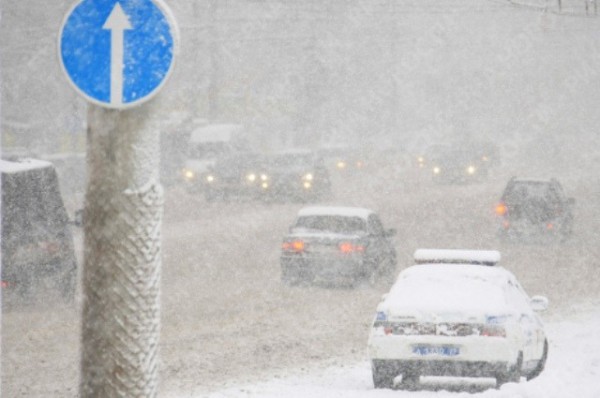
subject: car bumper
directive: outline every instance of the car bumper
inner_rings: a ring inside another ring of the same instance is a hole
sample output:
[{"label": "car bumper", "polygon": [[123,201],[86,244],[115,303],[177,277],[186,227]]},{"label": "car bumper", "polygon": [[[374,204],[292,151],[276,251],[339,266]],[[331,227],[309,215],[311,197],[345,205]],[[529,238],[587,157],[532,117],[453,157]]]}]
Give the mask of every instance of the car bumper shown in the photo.
[{"label": "car bumper", "polygon": [[500,228],[499,233],[505,237],[511,239],[517,239],[532,236],[546,236],[551,237],[560,234],[563,230],[562,224],[558,221],[549,221],[540,223],[536,223],[516,221],[509,221],[504,221]]},{"label": "car bumper", "polygon": [[372,366],[381,369],[385,369],[386,372],[397,375],[409,373],[427,376],[475,377],[495,377],[506,372],[510,369],[511,364],[503,362],[453,361],[447,361],[441,360],[437,361],[411,360],[372,360]]},{"label": "car bumper", "polygon": [[282,256],[280,261],[282,269],[288,274],[309,281],[341,282],[348,281],[353,281],[367,274],[367,271],[362,257],[346,256],[342,258],[333,256],[311,257],[292,257]]},{"label": "car bumper", "polygon": [[[371,335],[369,342],[369,357],[375,362],[382,364],[399,373],[403,370],[413,371],[423,375],[472,376],[490,377],[506,370],[517,362],[518,350],[514,348],[509,339],[500,337],[466,336],[460,338],[444,336],[413,336]],[[450,355],[432,352],[425,354],[416,347],[451,347],[459,349]]]}]

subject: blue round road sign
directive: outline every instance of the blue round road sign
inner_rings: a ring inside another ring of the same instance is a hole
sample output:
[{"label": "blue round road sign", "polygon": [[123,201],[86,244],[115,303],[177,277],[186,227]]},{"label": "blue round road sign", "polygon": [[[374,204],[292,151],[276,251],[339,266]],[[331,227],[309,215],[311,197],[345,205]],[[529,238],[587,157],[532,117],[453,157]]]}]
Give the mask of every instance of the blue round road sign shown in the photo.
[{"label": "blue round road sign", "polygon": [[105,107],[121,109],[137,105],[151,98],[162,86],[173,68],[174,57],[176,50],[176,26],[167,7],[159,0],[83,0],[73,6],[65,18],[59,36],[59,58],[64,71],[75,89],[91,102]]}]

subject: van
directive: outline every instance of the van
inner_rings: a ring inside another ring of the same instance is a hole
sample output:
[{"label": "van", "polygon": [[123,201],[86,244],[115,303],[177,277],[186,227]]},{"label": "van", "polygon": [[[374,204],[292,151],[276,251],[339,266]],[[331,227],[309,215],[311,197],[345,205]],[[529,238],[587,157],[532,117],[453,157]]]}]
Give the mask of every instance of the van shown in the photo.
[{"label": "van", "polygon": [[242,151],[248,150],[248,146],[244,136],[244,130],[242,125],[236,124],[211,124],[197,128],[191,132],[188,144],[188,151],[183,171],[183,180],[189,190],[194,191],[201,190],[204,185],[202,179],[205,175],[215,163],[217,159],[223,157]]},{"label": "van", "polygon": [[70,303],[74,301],[77,277],[77,265],[73,240],[68,217],[61,194],[56,170],[52,163],[36,159],[6,160],[2,159],[0,163],[2,193],[1,194],[1,275],[2,297],[8,302],[15,300],[26,302],[36,301],[49,293],[57,293],[65,302]]}]

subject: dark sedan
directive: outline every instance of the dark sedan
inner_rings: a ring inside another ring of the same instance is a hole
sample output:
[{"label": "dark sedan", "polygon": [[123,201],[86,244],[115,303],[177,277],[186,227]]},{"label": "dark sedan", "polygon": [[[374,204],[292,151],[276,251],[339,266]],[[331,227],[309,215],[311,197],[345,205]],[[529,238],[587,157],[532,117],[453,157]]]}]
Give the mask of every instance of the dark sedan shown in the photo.
[{"label": "dark sedan", "polygon": [[268,197],[274,200],[286,201],[291,200],[304,201],[326,197],[331,191],[331,186],[330,177],[322,158],[309,151],[291,151],[277,154],[269,158],[268,167],[268,173],[270,180],[270,185],[268,191]]},{"label": "dark sedan", "polygon": [[395,275],[396,263],[396,252],[390,238],[395,234],[395,229],[385,230],[377,214],[365,208],[318,206],[320,207],[307,207],[300,210],[296,219],[282,243],[281,262],[282,282],[292,285],[302,282],[344,283],[353,286],[362,281],[373,283],[380,277],[388,279]]}]

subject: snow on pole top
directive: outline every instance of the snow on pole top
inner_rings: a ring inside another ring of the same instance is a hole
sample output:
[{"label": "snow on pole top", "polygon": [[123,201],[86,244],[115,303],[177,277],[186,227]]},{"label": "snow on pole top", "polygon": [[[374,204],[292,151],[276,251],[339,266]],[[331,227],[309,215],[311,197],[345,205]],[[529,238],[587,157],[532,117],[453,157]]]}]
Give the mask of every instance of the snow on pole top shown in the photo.
[{"label": "snow on pole top", "polygon": [[414,259],[417,264],[436,263],[465,263],[470,264],[493,265],[499,262],[501,258],[500,252],[493,250],[461,250],[439,249],[417,249],[414,254]]}]

